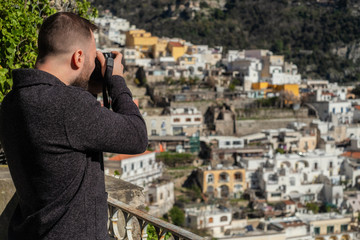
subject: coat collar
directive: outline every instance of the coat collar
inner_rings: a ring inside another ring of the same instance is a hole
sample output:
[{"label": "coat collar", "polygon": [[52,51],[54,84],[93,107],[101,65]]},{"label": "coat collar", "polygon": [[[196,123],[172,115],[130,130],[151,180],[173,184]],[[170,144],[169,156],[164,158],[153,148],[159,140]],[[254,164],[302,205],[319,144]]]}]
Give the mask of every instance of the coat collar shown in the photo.
[{"label": "coat collar", "polygon": [[53,75],[47,72],[41,70],[35,69],[15,69],[17,70],[13,70],[13,89],[17,88],[21,88],[30,86],[43,84],[50,85],[55,85],[66,86],[66,85]]}]

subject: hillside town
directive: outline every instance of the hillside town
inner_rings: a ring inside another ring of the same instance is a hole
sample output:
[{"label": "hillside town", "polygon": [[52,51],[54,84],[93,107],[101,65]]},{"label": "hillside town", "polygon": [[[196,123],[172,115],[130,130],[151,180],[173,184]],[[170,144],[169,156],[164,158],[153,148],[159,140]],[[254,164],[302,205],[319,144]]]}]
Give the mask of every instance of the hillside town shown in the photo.
[{"label": "hillside town", "polygon": [[175,206],[181,208],[184,214],[183,227],[212,239],[251,240],[263,239],[290,240],[343,240],[360,239],[358,222],[360,207],[360,100],[354,92],[355,86],[345,86],[322,79],[303,79],[296,65],[286,60],[284,56],[265,49],[226,49],[221,46],[212,47],[194,44],[181,39],[154,36],[145,30],[138,29],[126,20],[108,15],[95,20],[101,29],[96,35],[98,48],[105,52],[117,50],[122,52],[125,60],[126,79],[146,123],[149,139],[149,150],[139,155],[121,155],[107,154],[105,161],[105,171],[107,175],[119,178],[142,187],[145,195],[148,212],[157,217],[165,216]]}]

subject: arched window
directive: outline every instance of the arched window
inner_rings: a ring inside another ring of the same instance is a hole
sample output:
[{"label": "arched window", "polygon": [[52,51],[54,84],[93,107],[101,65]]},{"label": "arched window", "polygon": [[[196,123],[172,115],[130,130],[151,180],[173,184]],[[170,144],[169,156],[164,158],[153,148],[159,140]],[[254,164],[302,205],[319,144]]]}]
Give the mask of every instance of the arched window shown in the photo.
[{"label": "arched window", "polygon": [[220,181],[223,182],[228,182],[229,181],[229,177],[228,173],[224,172],[220,174]]},{"label": "arched window", "polygon": [[214,181],[214,175],[212,174],[208,174],[207,177],[207,183],[213,183]]},{"label": "arched window", "polygon": [[234,174],[235,180],[236,181],[243,181],[242,177],[242,173],[241,172],[237,172]]},{"label": "arched window", "polygon": [[228,220],[227,216],[222,216],[220,219],[221,222],[224,222]]}]

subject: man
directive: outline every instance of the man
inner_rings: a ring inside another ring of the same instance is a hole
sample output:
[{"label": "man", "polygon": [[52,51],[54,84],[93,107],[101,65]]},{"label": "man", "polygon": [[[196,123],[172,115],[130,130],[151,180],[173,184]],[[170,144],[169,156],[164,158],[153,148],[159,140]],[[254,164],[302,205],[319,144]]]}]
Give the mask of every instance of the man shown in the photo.
[{"label": "man", "polygon": [[147,133],[145,124],[137,107],[132,100],[132,96],[124,81],[120,53],[115,52],[113,75],[109,83],[109,94],[112,99],[113,112],[101,106],[93,95],[86,90],[90,76],[94,69],[96,57],[101,62],[103,75],[105,71],[105,58],[101,52],[97,52],[93,32],[97,28],[86,20],[74,14],[65,12],[54,14],[45,20],[40,30],[38,40],[39,53],[35,69],[20,69],[13,71],[13,89],[5,98],[2,104],[0,122],[1,139],[19,200],[18,206],[10,222],[9,231],[9,239],[108,239],[107,226],[107,195],[105,191],[102,151],[133,154],[144,152],[147,146]]}]

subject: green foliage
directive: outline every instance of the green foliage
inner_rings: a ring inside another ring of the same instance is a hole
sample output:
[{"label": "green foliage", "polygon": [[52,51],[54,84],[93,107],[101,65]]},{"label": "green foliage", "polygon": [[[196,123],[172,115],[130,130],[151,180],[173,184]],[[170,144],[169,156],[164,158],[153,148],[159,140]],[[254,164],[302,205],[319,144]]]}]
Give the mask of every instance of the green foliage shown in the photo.
[{"label": "green foliage", "polygon": [[179,208],[179,207],[175,206],[169,211],[169,215],[172,221],[175,225],[183,227],[185,222],[185,215],[183,211]]},{"label": "green foliage", "polygon": [[158,154],[157,154],[156,158],[161,161],[166,165],[170,167],[174,167],[183,166],[188,164],[192,164],[195,158],[195,156],[189,153],[177,153],[167,152],[163,152]]},{"label": "green foliage", "polygon": [[278,148],[274,151],[277,153],[284,154],[285,152],[285,150],[280,148]]},{"label": "green foliage", "polygon": [[[158,240],[158,239],[155,228],[153,225],[148,225],[147,230],[148,237],[146,238],[149,240]],[[165,238],[164,236],[164,240],[166,240],[170,239],[171,235],[170,233],[166,233]]]},{"label": "green foliage", "polygon": [[310,210],[315,214],[319,212],[320,208],[318,204],[316,203],[307,203],[306,206],[307,209]]},{"label": "green foliage", "polygon": [[[0,2],[0,88],[0,103],[4,97],[10,90],[12,86],[12,70],[19,68],[30,68],[34,66],[37,55],[37,40],[38,30],[42,23],[44,18],[56,12],[55,8],[52,7],[49,0],[41,0],[37,1],[33,0],[29,0],[25,1],[21,0],[8,0]],[[85,1],[77,1],[77,5],[72,11],[78,13],[82,16],[88,18],[93,17],[97,15],[97,10],[90,7],[90,3],[84,0]]]}]

